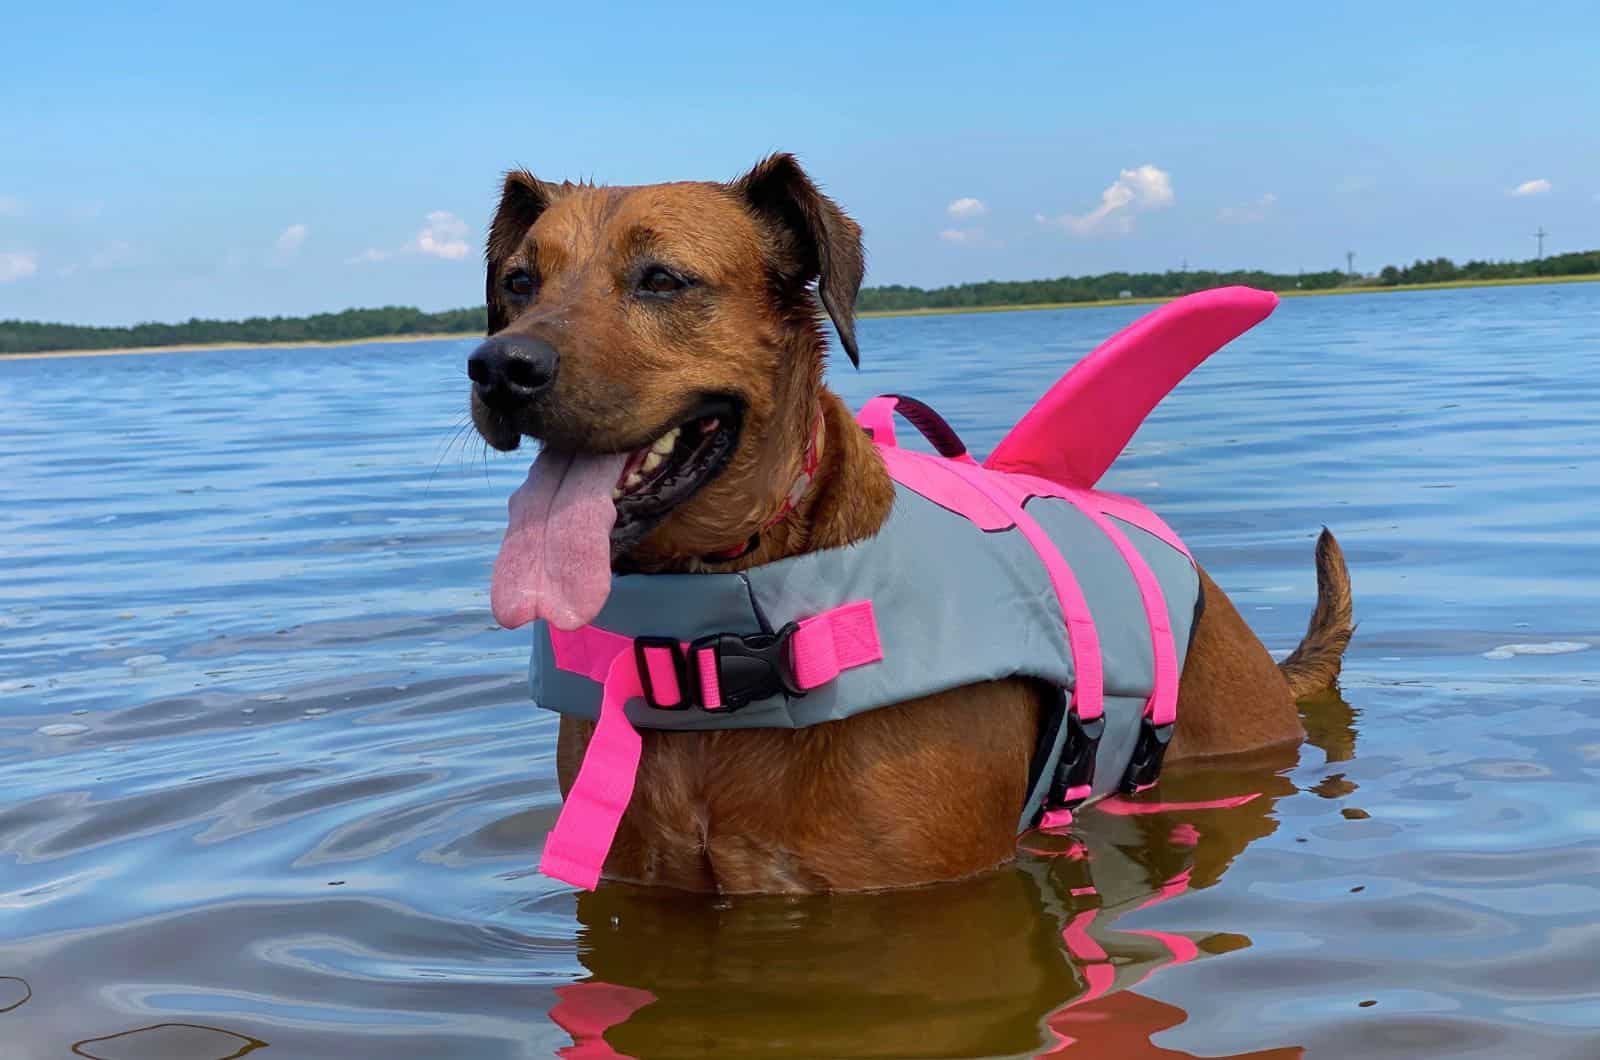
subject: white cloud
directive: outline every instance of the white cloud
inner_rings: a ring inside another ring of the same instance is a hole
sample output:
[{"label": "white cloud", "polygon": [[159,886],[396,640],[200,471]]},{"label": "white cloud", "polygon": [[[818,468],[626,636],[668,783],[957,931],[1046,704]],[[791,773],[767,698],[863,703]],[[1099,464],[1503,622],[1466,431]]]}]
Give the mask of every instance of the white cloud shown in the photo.
[{"label": "white cloud", "polygon": [[37,258],[33,253],[22,251],[0,251],[0,283],[9,283],[28,277],[37,272],[38,264]]},{"label": "white cloud", "polygon": [[983,216],[988,212],[988,208],[981,200],[971,197],[961,197],[947,204],[946,211],[950,217],[960,219],[969,219]]},{"label": "white cloud", "polygon": [[1002,241],[988,237],[983,228],[951,228],[940,231],[937,237],[942,241],[958,246],[988,249],[995,249],[1004,246]]},{"label": "white cloud", "polygon": [[451,261],[464,260],[472,250],[467,240],[468,226],[464,221],[450,211],[438,210],[427,214],[422,228],[414,238],[398,250],[386,250],[372,246],[344,260],[348,264],[369,264],[400,257],[420,254]]},{"label": "white cloud", "polygon": [[280,234],[276,241],[276,248],[280,255],[289,256],[296,254],[303,245],[309,233],[308,226],[303,223],[293,223]]},{"label": "white cloud", "polygon": [[0,216],[22,216],[26,211],[25,204],[21,198],[8,194],[0,193]]},{"label": "white cloud", "polygon": [[1219,213],[1219,220],[1228,223],[1257,223],[1266,219],[1276,201],[1276,194],[1268,192],[1253,202],[1238,206],[1225,207]]},{"label": "white cloud", "polygon": [[1550,192],[1553,186],[1549,180],[1541,178],[1527,181],[1512,189],[1509,194],[1515,197],[1525,197],[1545,194]]},{"label": "white cloud", "polygon": [[422,253],[447,260],[459,260],[465,258],[471,250],[465,238],[469,229],[465,222],[450,212],[441,210],[428,213],[424,227],[415,239],[414,248]]},{"label": "white cloud", "polygon": [[1036,215],[1038,223],[1059,227],[1076,235],[1087,235],[1100,231],[1127,233],[1133,230],[1133,215],[1139,212],[1169,207],[1175,202],[1170,173],[1148,163],[1135,168],[1122,170],[1116,180],[1102,192],[1100,205],[1092,211],[1081,215],[1064,214],[1054,218]]}]

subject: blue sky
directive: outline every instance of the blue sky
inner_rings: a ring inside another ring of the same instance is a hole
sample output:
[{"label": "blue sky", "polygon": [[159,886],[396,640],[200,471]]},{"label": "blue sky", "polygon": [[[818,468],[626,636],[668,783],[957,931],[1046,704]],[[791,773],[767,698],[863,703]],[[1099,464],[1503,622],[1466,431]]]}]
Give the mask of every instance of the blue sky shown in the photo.
[{"label": "blue sky", "polygon": [[926,284],[1176,267],[1332,268],[1354,249],[1359,269],[1426,256],[1529,257],[1541,224],[1550,250],[1600,248],[1600,4],[1586,3],[1074,4],[1043,5],[472,4],[450,12],[441,5],[11,5],[0,27],[0,316],[103,323],[333,310],[353,305],[414,304],[436,310],[480,299],[479,247],[502,170],[524,164],[545,178],[590,177],[613,183],[733,177],[772,149],[792,150],[866,228],[871,283]]}]

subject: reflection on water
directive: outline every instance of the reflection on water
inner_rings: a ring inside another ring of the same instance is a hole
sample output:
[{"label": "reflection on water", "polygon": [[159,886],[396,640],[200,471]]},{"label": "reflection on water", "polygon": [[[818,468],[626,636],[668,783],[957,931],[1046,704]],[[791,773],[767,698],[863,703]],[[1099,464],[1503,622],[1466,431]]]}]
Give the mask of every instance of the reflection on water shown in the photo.
[{"label": "reflection on water", "polygon": [[233,1060],[266,1046],[267,1043],[217,1028],[187,1023],[163,1023],[74,1043],[72,1053],[94,1060],[134,1060],[145,1056],[153,1060],[158,1058],[177,1057],[211,1060]]},{"label": "reflection on water", "polygon": [[[551,1015],[591,1052],[573,1055],[695,1056],[712,1041],[723,1054],[776,1056],[1187,1055],[1152,1048],[1150,1037],[1184,1021],[1183,1011],[1137,992],[1160,969],[1242,949],[1251,941],[1240,931],[1173,932],[1118,926],[1121,917],[1212,885],[1251,842],[1275,831],[1274,804],[1295,789],[1281,774],[1295,764],[1293,751],[1254,763],[1174,771],[1159,794],[1088,810],[1065,835],[1027,837],[1027,853],[1015,866],[974,880],[894,895],[770,898],[740,896],[718,902],[617,885],[578,896],[579,958],[592,979],[565,993]],[[1332,735],[1345,758],[1354,747],[1353,711],[1331,694],[1305,707],[1309,730]],[[1300,1056],[1298,1046],[1239,1055]],[[598,1052],[601,1032],[616,1054]]]},{"label": "reflection on water", "polygon": [[[1600,845],[1600,539],[1592,524],[1600,483],[1600,394],[1588,382],[1600,344],[1600,285],[1295,301],[1185,383],[1137,437],[1107,485],[1150,501],[1180,531],[1273,650],[1297,643],[1314,595],[1311,538],[1327,522],[1346,546],[1361,624],[1337,695],[1303,704],[1310,743],[1278,758],[1172,770],[1154,795],[1085,812],[1064,835],[1030,834],[1017,865],[959,884],[877,895],[723,901],[616,887],[578,896],[532,871],[557,810],[553,720],[526,703],[526,636],[496,630],[487,611],[488,572],[523,460],[445,446],[461,417],[465,342],[0,363],[0,1058],[350,1058],[981,1056],[1597,1057]],[[915,393],[941,408],[981,452],[1070,361],[1140,310],[1109,310],[863,321],[864,371],[834,378],[854,404],[883,390]]]},{"label": "reflection on water", "polygon": [[0,976],[0,1015],[18,1008],[31,999],[32,993],[31,986],[23,978],[12,976]]}]

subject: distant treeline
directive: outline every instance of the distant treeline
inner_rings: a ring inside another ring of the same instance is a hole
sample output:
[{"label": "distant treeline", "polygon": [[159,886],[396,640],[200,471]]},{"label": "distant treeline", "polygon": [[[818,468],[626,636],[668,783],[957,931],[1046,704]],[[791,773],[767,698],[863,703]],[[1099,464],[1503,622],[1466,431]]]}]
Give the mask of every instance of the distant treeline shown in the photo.
[{"label": "distant treeline", "polygon": [[1446,257],[1402,267],[1387,266],[1375,276],[1354,276],[1335,270],[1310,273],[1282,274],[1259,271],[1171,271],[1163,273],[1120,273],[1030,281],[990,281],[927,289],[897,285],[863,289],[857,306],[862,311],[879,311],[960,308],[1101,301],[1123,298],[1165,298],[1220,286],[1243,285],[1279,291],[1382,287],[1408,284],[1600,274],[1600,250],[1557,255],[1523,262],[1470,261],[1460,267]]},{"label": "distant treeline", "polygon": [[1447,258],[1438,258],[1431,261],[1419,260],[1407,267],[1385,266],[1374,280],[1380,286],[1443,282],[1588,275],[1600,273],[1600,249],[1549,256],[1543,259],[1518,262],[1470,261],[1460,267]]},{"label": "distant treeline", "polygon": [[1216,287],[1239,284],[1268,289],[1332,289],[1355,281],[1336,271],[1291,275],[1252,271],[1218,272],[1196,271],[1153,273],[1108,273],[1103,275],[1024,281],[987,281],[931,289],[898,285],[863,289],[857,306],[862,312],[879,311],[967,308],[1104,301],[1122,298],[1165,298]]},{"label": "distant treeline", "polygon": [[412,307],[390,306],[370,309],[353,309],[304,317],[255,317],[240,321],[195,319],[173,324],[146,323],[127,327],[95,327],[10,320],[0,321],[0,354],[68,349],[75,350],[171,346],[193,344],[268,344],[313,341],[328,342],[420,334],[482,332],[486,329],[486,312],[482,306],[428,313]]},{"label": "distant treeline", "polygon": [[[1387,266],[1374,276],[1352,276],[1336,270],[1291,274],[1250,271],[1218,272],[1204,270],[1157,273],[1120,273],[1028,281],[992,281],[929,289],[896,285],[863,289],[857,304],[862,312],[928,309],[949,309],[1170,297],[1214,287],[1239,284],[1280,291],[1383,287],[1410,284],[1600,274],[1600,249],[1519,262],[1470,261],[1460,267],[1445,257],[1401,267]],[[300,317],[258,317],[240,321],[192,319],[178,324],[141,324],[128,327],[92,327],[11,320],[0,321],[0,353],[210,344],[262,344],[366,339],[434,333],[483,333],[487,319],[482,306],[426,314],[415,308],[393,306]]]}]

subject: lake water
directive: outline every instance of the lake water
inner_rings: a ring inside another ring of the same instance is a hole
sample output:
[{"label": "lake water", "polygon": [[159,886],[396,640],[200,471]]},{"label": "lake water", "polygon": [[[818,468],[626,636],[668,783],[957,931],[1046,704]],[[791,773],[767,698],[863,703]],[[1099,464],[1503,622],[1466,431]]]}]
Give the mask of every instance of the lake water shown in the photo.
[{"label": "lake water", "polygon": [[[1106,482],[1163,512],[1275,651],[1297,642],[1313,599],[1312,539],[1326,522],[1347,550],[1360,624],[1338,696],[1305,707],[1313,743],[1280,761],[1169,775],[1157,813],[1084,813],[1071,836],[1032,837],[1017,865],[967,883],[869,896],[718,900],[608,886],[583,897],[533,871],[555,813],[554,720],[525,699],[526,635],[496,629],[486,595],[507,498],[527,467],[463,434],[465,341],[0,362],[0,1058],[279,1058],[748,1057],[1598,1057],[1600,1052],[1600,284],[1288,300],[1268,322],[1209,362],[1165,402]],[[832,372],[852,403],[890,389],[929,399],[984,452],[1036,395],[1095,343],[1145,310],[1123,308],[863,321],[863,372]]]}]

